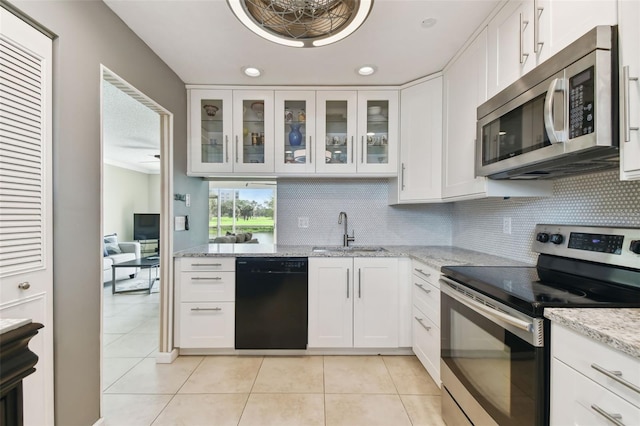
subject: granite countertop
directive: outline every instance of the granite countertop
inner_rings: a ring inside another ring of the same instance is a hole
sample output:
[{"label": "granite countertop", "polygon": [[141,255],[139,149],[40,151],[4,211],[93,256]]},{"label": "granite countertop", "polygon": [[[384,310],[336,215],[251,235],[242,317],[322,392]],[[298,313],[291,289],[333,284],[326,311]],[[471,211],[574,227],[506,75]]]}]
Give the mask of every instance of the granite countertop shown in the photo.
[{"label": "granite countertop", "polygon": [[422,262],[429,266],[439,270],[442,266],[453,265],[513,266],[532,266],[532,265],[493,255],[450,246],[381,246],[387,251],[373,252],[369,251],[321,252],[313,252],[313,246],[272,245],[268,244],[209,244],[191,248],[174,253],[174,257],[222,257],[226,256],[239,257],[255,256],[260,257],[384,257],[408,257]]},{"label": "granite countertop", "polygon": [[547,308],[544,312],[545,317],[597,341],[604,343],[633,357],[640,359],[640,321],[640,308],[552,308]]}]

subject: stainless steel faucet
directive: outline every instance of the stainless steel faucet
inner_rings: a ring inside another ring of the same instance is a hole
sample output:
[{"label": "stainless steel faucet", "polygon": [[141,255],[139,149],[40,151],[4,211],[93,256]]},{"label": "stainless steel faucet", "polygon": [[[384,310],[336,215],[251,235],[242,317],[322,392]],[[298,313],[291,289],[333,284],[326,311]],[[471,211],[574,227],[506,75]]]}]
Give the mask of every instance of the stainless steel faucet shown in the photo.
[{"label": "stainless steel faucet", "polygon": [[346,212],[340,212],[339,215],[338,224],[342,224],[342,222],[344,217],[344,225],[343,244],[344,248],[349,246],[349,242],[351,242],[355,241],[355,233],[354,229],[352,232],[352,236],[348,236],[348,223],[347,216]]}]

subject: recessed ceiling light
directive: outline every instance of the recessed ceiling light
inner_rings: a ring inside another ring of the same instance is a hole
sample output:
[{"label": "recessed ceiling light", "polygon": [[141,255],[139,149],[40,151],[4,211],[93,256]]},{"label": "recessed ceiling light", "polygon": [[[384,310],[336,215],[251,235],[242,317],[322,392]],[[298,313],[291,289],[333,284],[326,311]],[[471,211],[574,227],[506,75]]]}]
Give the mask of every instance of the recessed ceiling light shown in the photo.
[{"label": "recessed ceiling light", "polygon": [[421,22],[421,26],[424,28],[430,28],[436,25],[437,21],[437,19],[433,18],[427,18]]},{"label": "recessed ceiling light", "polygon": [[356,70],[359,75],[363,76],[367,76],[371,75],[375,73],[377,69],[378,68],[373,65],[365,65],[360,67]]},{"label": "recessed ceiling light", "polygon": [[262,73],[260,69],[255,67],[249,66],[247,66],[242,68],[244,74],[250,77],[259,77]]}]

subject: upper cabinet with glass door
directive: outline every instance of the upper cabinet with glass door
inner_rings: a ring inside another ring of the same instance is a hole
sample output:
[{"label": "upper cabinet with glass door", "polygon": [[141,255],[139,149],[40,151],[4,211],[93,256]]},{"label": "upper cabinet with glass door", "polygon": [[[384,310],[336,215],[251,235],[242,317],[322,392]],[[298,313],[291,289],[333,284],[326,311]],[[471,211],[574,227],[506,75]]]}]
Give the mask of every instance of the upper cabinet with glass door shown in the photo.
[{"label": "upper cabinet with glass door", "polygon": [[358,173],[388,173],[392,174],[397,172],[398,130],[398,91],[358,91],[358,125],[357,156],[356,160]]},{"label": "upper cabinet with glass door", "polygon": [[274,152],[273,147],[274,139],[274,112],[273,91],[263,90],[233,90],[234,113],[233,118],[233,148],[234,152],[233,159],[233,172],[266,173],[274,172]]},{"label": "upper cabinet with glass door", "polygon": [[317,117],[317,131],[316,158],[322,158],[326,160],[316,162],[316,172],[334,174],[356,173],[357,168],[356,161],[357,111],[357,91],[317,91],[316,95]]},{"label": "upper cabinet with glass door", "polygon": [[315,151],[315,126],[316,120],[315,91],[276,91],[275,96],[275,171],[281,173],[311,173],[315,172],[317,161],[324,161],[324,157],[317,157]]},{"label": "upper cabinet with glass door", "polygon": [[188,172],[195,174],[203,174],[215,172],[229,172],[233,171],[232,154],[232,92],[228,90],[216,90],[194,89],[189,91],[190,125],[190,137],[188,163]]}]

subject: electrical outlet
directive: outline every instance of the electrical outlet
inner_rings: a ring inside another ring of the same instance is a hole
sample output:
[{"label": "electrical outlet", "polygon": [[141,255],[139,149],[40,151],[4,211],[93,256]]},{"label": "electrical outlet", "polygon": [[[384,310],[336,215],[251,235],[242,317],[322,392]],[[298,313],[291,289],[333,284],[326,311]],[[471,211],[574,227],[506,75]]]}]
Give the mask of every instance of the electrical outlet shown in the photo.
[{"label": "electrical outlet", "polygon": [[301,228],[308,228],[309,226],[309,218],[307,217],[298,217],[298,227]]},{"label": "electrical outlet", "polygon": [[506,234],[511,234],[511,217],[504,217],[503,220],[503,233]]},{"label": "electrical outlet", "polygon": [[186,207],[190,207],[191,205],[191,201],[190,194],[186,194],[185,197],[185,203]]}]

